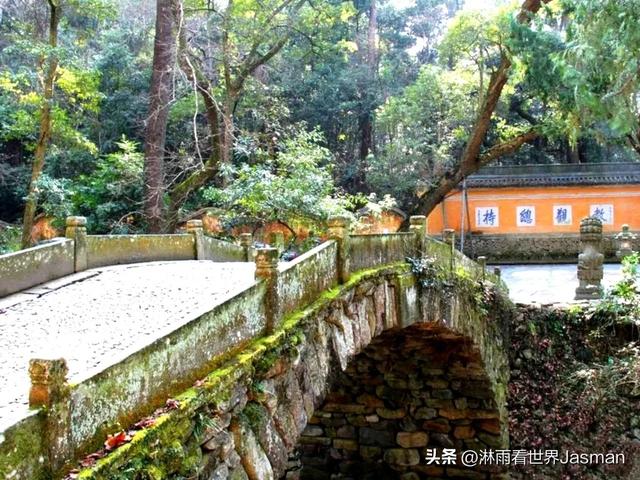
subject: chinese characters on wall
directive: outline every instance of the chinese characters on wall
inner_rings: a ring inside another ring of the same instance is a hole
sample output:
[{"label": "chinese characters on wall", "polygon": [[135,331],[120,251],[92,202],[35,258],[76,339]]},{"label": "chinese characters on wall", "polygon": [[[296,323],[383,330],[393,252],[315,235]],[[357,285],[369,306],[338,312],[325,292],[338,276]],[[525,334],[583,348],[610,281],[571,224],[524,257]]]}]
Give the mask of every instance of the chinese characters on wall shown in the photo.
[{"label": "chinese characters on wall", "polygon": [[572,207],[569,205],[557,205],[553,207],[553,224],[557,226],[563,226],[572,225]]},{"label": "chinese characters on wall", "polygon": [[590,205],[590,216],[598,218],[605,225],[613,225],[613,205],[607,204],[600,204],[596,205]]},{"label": "chinese characters on wall", "polygon": [[499,211],[498,207],[477,207],[476,210],[476,225],[477,227],[494,228],[499,226]]},{"label": "chinese characters on wall", "polygon": [[[500,208],[496,206],[488,207],[476,207],[476,227],[483,228],[494,228],[499,227],[499,214]],[[516,211],[515,222],[518,227],[531,227],[536,226],[536,206],[517,206]],[[553,226],[569,226],[573,225],[573,214],[571,205],[554,205],[552,211]],[[590,215],[600,219],[604,225],[613,225],[614,211],[613,205],[609,204],[598,204],[596,205],[590,205]]]},{"label": "chinese characters on wall", "polygon": [[516,208],[516,222],[517,226],[521,227],[526,226],[535,226],[536,221],[535,212],[535,207],[531,206],[521,206]]}]

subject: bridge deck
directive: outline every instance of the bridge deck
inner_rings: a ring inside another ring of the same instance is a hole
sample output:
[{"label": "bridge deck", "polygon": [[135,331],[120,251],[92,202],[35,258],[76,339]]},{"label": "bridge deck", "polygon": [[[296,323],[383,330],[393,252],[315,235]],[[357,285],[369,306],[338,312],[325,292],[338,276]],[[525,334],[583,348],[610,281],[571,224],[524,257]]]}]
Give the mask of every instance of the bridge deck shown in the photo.
[{"label": "bridge deck", "polygon": [[65,358],[68,364],[70,381],[76,383],[120,361],[141,348],[210,310],[217,305],[254,284],[254,263],[216,263],[208,261],[180,261],[123,265],[98,268],[50,282],[21,293],[0,300],[0,417],[0,432],[27,414],[27,399],[29,386],[28,363],[31,358]]}]

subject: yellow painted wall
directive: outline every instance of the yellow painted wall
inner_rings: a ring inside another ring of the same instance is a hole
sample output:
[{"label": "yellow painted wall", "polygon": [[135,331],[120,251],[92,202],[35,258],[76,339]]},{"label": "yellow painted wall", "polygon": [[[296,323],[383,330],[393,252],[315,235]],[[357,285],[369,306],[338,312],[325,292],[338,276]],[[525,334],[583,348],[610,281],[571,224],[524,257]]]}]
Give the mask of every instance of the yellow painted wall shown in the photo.
[{"label": "yellow painted wall", "polygon": [[[601,186],[541,187],[476,188],[468,190],[468,221],[465,217],[465,231],[499,234],[504,233],[547,233],[578,232],[580,220],[590,214],[590,206],[595,205],[613,205],[613,223],[603,225],[605,232],[620,231],[622,224],[629,224],[632,230],[640,230],[640,185],[603,185]],[[452,228],[459,232],[461,223],[462,193],[458,192],[448,198],[434,210],[428,218],[428,232],[438,234],[445,228]],[[497,227],[478,225],[477,208],[492,208],[498,209]],[[535,212],[535,226],[519,226],[517,220],[517,207],[532,207]],[[571,206],[571,225],[554,225],[554,207]]]}]

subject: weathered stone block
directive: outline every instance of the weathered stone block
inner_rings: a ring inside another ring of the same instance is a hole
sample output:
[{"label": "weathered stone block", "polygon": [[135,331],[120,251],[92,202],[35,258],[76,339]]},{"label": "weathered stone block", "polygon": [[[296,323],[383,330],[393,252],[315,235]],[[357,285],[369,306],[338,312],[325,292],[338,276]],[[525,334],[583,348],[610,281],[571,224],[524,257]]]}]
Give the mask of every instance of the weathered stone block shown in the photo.
[{"label": "weathered stone block", "polygon": [[340,427],[339,427],[336,432],[337,437],[339,438],[343,438],[350,439],[357,438],[357,432],[355,427],[351,425],[345,425]]},{"label": "weathered stone block", "polygon": [[231,425],[233,433],[237,452],[241,459],[242,465],[247,475],[250,480],[275,480],[271,465],[267,456],[260,446],[256,438],[250,428],[246,424],[236,422]]},{"label": "weathered stone block", "polygon": [[453,399],[453,393],[452,391],[447,389],[448,390],[433,390],[432,393],[432,397],[436,399]]},{"label": "weathered stone block", "polygon": [[405,417],[407,413],[404,408],[395,409],[381,408],[376,408],[376,412],[381,418],[388,419],[400,419]]},{"label": "weathered stone block", "polygon": [[440,408],[439,411],[439,415],[444,418],[451,420],[455,420],[460,419],[469,418],[469,410],[461,410],[453,408]]},{"label": "weathered stone block", "polygon": [[343,413],[365,414],[368,413],[372,413],[373,409],[361,404],[355,404],[347,403],[343,404],[339,403],[327,403],[322,409],[328,412]]},{"label": "weathered stone block", "polygon": [[420,432],[399,432],[396,437],[396,440],[399,445],[404,448],[418,448],[427,446],[429,437],[428,437],[427,433],[418,431]]},{"label": "weathered stone block", "polygon": [[418,450],[412,449],[399,449],[390,449],[385,451],[383,457],[385,462],[393,466],[398,466],[405,467],[417,465],[420,463],[420,455]]},{"label": "weathered stone block", "polygon": [[361,446],[393,447],[396,445],[395,440],[395,433],[388,431],[383,431],[375,430],[371,428],[364,427],[359,429],[359,442]]},{"label": "weathered stone block", "polygon": [[456,446],[455,445],[451,438],[447,435],[443,433],[433,433],[430,437],[436,444],[441,446],[445,448],[453,448]]},{"label": "weathered stone block", "polygon": [[360,446],[359,450],[361,457],[365,460],[374,460],[380,458],[382,455],[382,448],[369,446]]},{"label": "weathered stone block", "polygon": [[307,427],[303,430],[302,435],[305,436],[317,437],[318,436],[323,436],[324,432],[324,429],[320,427],[313,425],[307,425]]},{"label": "weathered stone block", "polygon": [[337,438],[333,440],[333,444],[334,448],[352,451],[359,451],[359,445],[357,441],[350,439]]},{"label": "weathered stone block", "polygon": [[486,420],[482,420],[475,423],[480,429],[486,432],[497,435],[501,434],[501,428],[500,423],[498,419],[490,419]]},{"label": "weathered stone block", "polygon": [[469,439],[475,436],[475,431],[472,427],[464,425],[463,425],[461,426],[456,426],[454,429],[453,434],[456,439]]},{"label": "weathered stone block", "polygon": [[417,409],[414,415],[415,418],[419,420],[429,420],[437,417],[437,411],[435,408],[423,407],[422,407]]},{"label": "weathered stone block", "polygon": [[376,396],[369,394],[364,394],[357,397],[357,402],[370,407],[384,407],[384,401]]},{"label": "weathered stone block", "polygon": [[301,436],[298,442],[302,445],[316,445],[329,446],[332,442],[331,438],[325,437],[311,437]]}]

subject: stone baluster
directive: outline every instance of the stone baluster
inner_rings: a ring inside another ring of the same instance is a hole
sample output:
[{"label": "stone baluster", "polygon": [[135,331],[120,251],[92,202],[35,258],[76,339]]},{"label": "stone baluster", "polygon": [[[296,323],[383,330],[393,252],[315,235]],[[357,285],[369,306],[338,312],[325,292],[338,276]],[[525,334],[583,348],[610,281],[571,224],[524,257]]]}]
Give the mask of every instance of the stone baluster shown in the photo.
[{"label": "stone baluster", "polygon": [[477,262],[479,265],[481,269],[481,280],[484,282],[486,278],[486,274],[487,258],[486,256],[480,256],[478,257],[477,258]]},{"label": "stone baluster", "polygon": [[85,217],[79,216],[70,216],[66,218],[66,226],[65,237],[74,241],[74,272],[80,272],[86,270],[88,266],[87,249],[87,231],[86,227],[87,221]]},{"label": "stone baluster", "polygon": [[601,295],[601,281],[603,277],[603,266],[604,256],[601,252],[602,242],[602,223],[598,218],[592,217],[587,217],[582,220],[580,224],[580,239],[583,252],[579,254],[578,261],[577,273],[579,285],[576,289],[575,300],[598,299]]},{"label": "stone baluster", "polygon": [[416,237],[416,243],[418,252],[420,256],[424,255],[426,247],[426,217],[422,215],[416,215],[410,217],[410,231],[413,232]]},{"label": "stone baluster", "polygon": [[195,259],[202,260],[207,258],[204,242],[204,233],[203,224],[202,220],[198,219],[193,219],[186,222],[186,233],[192,234],[194,236],[195,254]]},{"label": "stone baluster", "polygon": [[349,246],[349,233],[350,221],[348,217],[337,216],[329,219],[328,223],[329,237],[337,242],[338,250],[338,279],[340,283],[346,283],[349,279],[350,275]]},{"label": "stone baluster", "polygon": [[31,359],[29,365],[29,373],[31,384],[29,395],[29,408],[42,408],[45,420],[44,425],[45,445],[47,446],[48,464],[50,471],[54,474],[64,467],[72,456],[71,435],[71,419],[70,390],[67,380],[68,369],[65,359]]},{"label": "stone baluster", "polygon": [[272,333],[277,328],[280,317],[280,305],[278,291],[278,267],[279,253],[277,248],[268,247],[266,248],[258,248],[256,252],[255,261],[256,269],[255,273],[256,279],[267,282],[265,301],[266,329],[268,333]]},{"label": "stone baluster", "polygon": [[240,236],[240,246],[244,249],[245,255],[245,261],[249,262],[253,260],[253,235],[250,233],[241,233]]},{"label": "stone baluster", "polygon": [[449,270],[452,275],[455,265],[455,229],[444,229],[442,234],[443,242],[449,245],[450,254],[449,265]]}]

